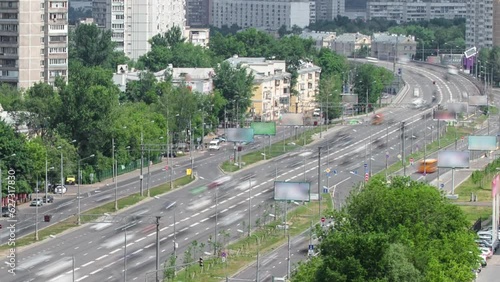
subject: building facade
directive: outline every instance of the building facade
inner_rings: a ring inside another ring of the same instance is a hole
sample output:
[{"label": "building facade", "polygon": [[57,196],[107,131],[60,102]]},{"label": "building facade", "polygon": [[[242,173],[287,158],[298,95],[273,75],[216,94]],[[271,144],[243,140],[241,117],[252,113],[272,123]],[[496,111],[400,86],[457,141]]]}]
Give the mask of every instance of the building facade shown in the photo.
[{"label": "building facade", "polygon": [[343,16],[345,13],[345,4],[346,0],[316,0],[315,9],[316,7],[316,21],[331,21],[339,16]]},{"label": "building facade", "polygon": [[371,57],[373,57],[382,60],[394,60],[396,59],[404,61],[413,59],[417,51],[417,43],[414,37],[410,36],[406,36],[383,33],[377,33],[373,35],[371,43]]},{"label": "building facade", "polygon": [[167,0],[163,1],[143,0],[93,0],[93,16],[97,25],[102,28],[112,30],[112,39],[117,45],[117,50],[123,51],[129,58],[136,60],[150,50],[150,45],[148,41],[155,35],[164,33],[174,26],[179,26],[183,31],[185,27],[185,0]]},{"label": "building facade", "polygon": [[186,0],[186,21],[188,26],[195,27],[209,27],[209,0]]},{"label": "building facade", "polygon": [[208,48],[209,44],[210,32],[209,28],[197,28],[187,27],[184,31],[184,36],[188,42],[189,42],[196,46],[200,46],[206,48]]},{"label": "building facade", "polygon": [[321,68],[311,63],[302,62],[299,67],[297,71],[297,82],[295,86],[295,95],[292,95],[290,100],[291,104],[291,112],[296,113],[308,113],[312,112],[316,108],[318,108],[318,104],[316,100],[316,96],[319,90],[319,81],[321,72]]},{"label": "building facade", "polygon": [[343,33],[345,34],[338,35],[329,47],[338,54],[348,57],[354,57],[358,51],[364,47],[371,48],[371,37],[369,36],[358,33]]},{"label": "building facade", "polygon": [[[213,84],[214,68],[173,68],[170,64],[167,68],[153,74],[157,81],[163,81],[167,75],[171,77],[173,85],[177,87],[182,86],[186,86],[192,91],[204,94],[210,94],[213,90]],[[113,74],[113,82],[118,86],[121,91],[125,91],[127,83],[130,81],[139,81],[143,71],[129,70],[127,65],[118,65],[116,74]]]},{"label": "building facade", "polygon": [[[491,48],[494,44],[494,37],[497,32],[500,36],[500,26],[496,30],[494,26],[500,25],[500,13],[499,9],[500,4],[498,1],[488,0],[467,0],[467,6],[466,29],[465,36],[466,50],[472,47],[481,48]],[[493,16],[495,12],[499,14],[496,18],[496,22]],[[500,41],[498,35],[496,41]],[[500,42],[498,42],[496,46],[500,46]]]},{"label": "building facade", "polygon": [[295,25],[303,28],[309,25],[310,21],[310,0],[253,0],[249,1],[241,0],[212,0],[210,8],[210,24],[216,27],[220,28],[225,25],[229,27],[235,24],[242,28],[248,28],[252,27],[260,29],[273,31],[277,30],[284,25],[289,29]]},{"label": "building facade", "polygon": [[7,83],[16,87],[25,89],[37,82],[44,82],[52,84],[58,76],[66,78],[68,74],[68,1],[64,0],[53,1],[27,0],[0,0],[0,83]]},{"label": "building facade", "polygon": [[226,60],[233,67],[241,66],[246,68],[248,72],[253,74],[254,78],[254,88],[253,95],[251,99],[252,103],[248,113],[254,120],[269,121],[275,121],[280,118],[281,114],[291,112],[290,104],[291,88],[290,90],[291,74],[286,71],[286,66],[285,61],[279,60],[267,60],[264,58],[255,58],[234,56]]},{"label": "building facade", "polygon": [[299,36],[304,39],[310,39],[314,41],[315,43],[315,47],[318,49],[324,48],[328,48],[336,37],[336,32],[316,31],[310,31],[304,30]]},{"label": "building facade", "polygon": [[405,1],[393,0],[389,0],[385,1],[367,1],[367,19],[380,19],[393,20],[399,23],[402,23],[414,21],[427,21],[431,19],[438,18],[450,19],[466,17],[466,5],[464,0],[437,0],[431,1],[409,0]]}]

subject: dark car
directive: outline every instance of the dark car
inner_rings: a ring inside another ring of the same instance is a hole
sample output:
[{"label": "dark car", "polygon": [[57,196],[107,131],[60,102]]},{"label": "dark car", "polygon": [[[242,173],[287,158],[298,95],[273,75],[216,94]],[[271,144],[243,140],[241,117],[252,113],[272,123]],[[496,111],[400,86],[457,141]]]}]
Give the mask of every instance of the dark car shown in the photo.
[{"label": "dark car", "polygon": [[17,211],[17,208],[13,208],[9,209],[9,207],[5,206],[3,207],[2,208],[2,217],[10,217],[12,213],[14,215],[15,215]]},{"label": "dark car", "polygon": [[170,152],[168,153],[164,153],[164,154],[163,156],[167,158],[167,157],[172,158],[178,157],[177,156],[175,152]]},{"label": "dark car", "polygon": [[46,203],[53,203],[54,199],[54,197],[49,195],[48,196],[44,196],[43,198],[43,202]]}]

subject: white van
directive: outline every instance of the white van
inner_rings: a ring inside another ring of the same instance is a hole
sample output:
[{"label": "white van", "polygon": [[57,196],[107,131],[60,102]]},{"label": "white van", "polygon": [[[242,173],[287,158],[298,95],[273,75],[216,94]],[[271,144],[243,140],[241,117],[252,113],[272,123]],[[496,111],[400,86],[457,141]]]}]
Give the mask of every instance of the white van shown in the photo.
[{"label": "white van", "polygon": [[217,139],[215,140],[210,141],[208,148],[210,150],[219,150],[220,148],[220,141]]},{"label": "white van", "polygon": [[414,97],[419,97],[419,88],[415,88],[414,91]]}]

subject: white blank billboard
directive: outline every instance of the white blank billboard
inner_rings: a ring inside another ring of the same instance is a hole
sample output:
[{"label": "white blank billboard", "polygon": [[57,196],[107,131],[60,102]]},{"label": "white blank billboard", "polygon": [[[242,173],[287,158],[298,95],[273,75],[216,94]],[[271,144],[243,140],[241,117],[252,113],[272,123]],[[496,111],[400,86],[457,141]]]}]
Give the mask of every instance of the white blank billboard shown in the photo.
[{"label": "white blank billboard", "polygon": [[285,113],[284,115],[283,113],[280,121],[280,125],[291,126],[302,126],[304,123],[302,114],[290,113]]},{"label": "white blank billboard", "polygon": [[254,140],[254,132],[253,128],[226,128],[225,131],[226,138],[228,142],[253,142]]},{"label": "white blank billboard", "polygon": [[438,153],[438,167],[447,168],[468,168],[469,166],[470,156],[470,152],[468,151],[441,151],[439,152]]},{"label": "white blank billboard", "polygon": [[274,199],[278,201],[310,201],[310,183],[306,182],[290,182],[274,181]]},{"label": "white blank billboard", "polygon": [[470,96],[469,94],[468,104],[472,106],[484,106],[488,104],[487,97],[488,96]]}]

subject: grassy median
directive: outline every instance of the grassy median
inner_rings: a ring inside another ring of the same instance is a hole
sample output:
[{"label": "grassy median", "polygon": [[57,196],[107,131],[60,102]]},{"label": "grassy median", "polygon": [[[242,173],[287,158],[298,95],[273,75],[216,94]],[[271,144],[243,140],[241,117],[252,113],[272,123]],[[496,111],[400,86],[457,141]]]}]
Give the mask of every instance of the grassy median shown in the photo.
[{"label": "grassy median", "polygon": [[[179,272],[175,278],[165,278],[165,281],[179,281],[189,282],[193,281],[216,282],[221,281],[225,276],[230,277],[246,267],[251,263],[256,261],[257,249],[258,247],[261,258],[266,253],[271,251],[286,243],[288,239],[284,230],[279,230],[275,227],[280,223],[277,220],[260,227],[253,231],[249,238],[246,233],[241,235],[240,239],[223,247],[227,252],[227,257],[226,262],[222,262],[221,256],[204,259],[204,268],[200,267],[197,263],[183,269]],[[319,223],[319,202],[315,201],[297,207],[293,204],[289,204],[289,208],[296,207],[289,211],[287,215],[287,221],[290,225],[289,233],[290,237],[296,236],[310,228],[312,223]],[[332,200],[329,194],[323,194],[322,199],[322,214],[325,214],[327,209],[332,210]]]},{"label": "grassy median", "polygon": [[[77,221],[77,216],[74,215],[62,221],[39,230],[39,241],[40,241],[59,234],[72,228],[76,227]],[[116,213],[114,201],[86,211],[81,214],[81,224],[92,222],[106,214]],[[137,193],[118,199],[118,210],[121,210],[139,203],[147,198]],[[35,233],[31,233],[16,239],[16,247],[26,246],[36,242],[35,237]],[[171,191],[170,182],[150,189],[150,194],[152,197],[158,195]],[[185,185],[194,180],[189,176],[184,176],[173,181],[173,188],[175,189]],[[4,244],[5,245],[0,246],[0,252],[7,251],[10,247]]]}]

